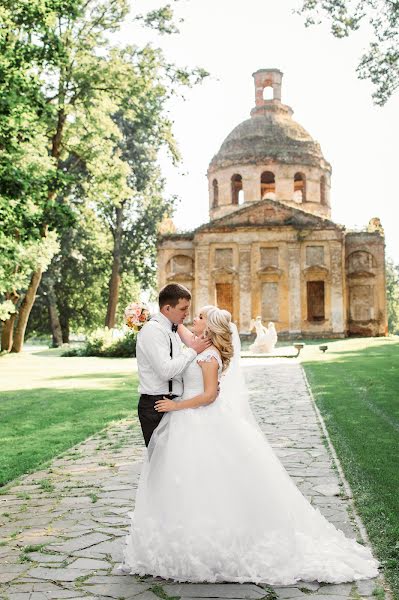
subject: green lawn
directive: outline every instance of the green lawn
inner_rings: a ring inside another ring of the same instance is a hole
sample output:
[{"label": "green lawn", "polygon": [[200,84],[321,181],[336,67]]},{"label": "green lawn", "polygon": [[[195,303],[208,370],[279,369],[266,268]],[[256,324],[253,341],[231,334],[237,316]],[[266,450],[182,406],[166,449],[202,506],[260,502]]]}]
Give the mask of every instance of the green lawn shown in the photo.
[{"label": "green lawn", "polygon": [[39,350],[19,355],[0,356],[0,486],[25,473],[36,470],[47,461],[100,430],[112,421],[133,416],[138,402],[136,368],[134,359],[77,358],[61,358],[58,350]]},{"label": "green lawn", "polygon": [[399,598],[399,337],[384,338],[369,338],[334,341],[327,341],[328,349],[324,356],[316,346],[307,346],[300,355],[317,403],[352,490],[358,511],[366,527],[377,556],[383,562],[384,570],[397,598]]},{"label": "green lawn", "polygon": [[[321,353],[317,343],[307,342],[300,355],[318,405],[353,492],[357,508],[366,527],[378,558],[382,561],[387,578],[399,600],[399,337],[370,339],[327,340],[328,349],[325,355]],[[105,427],[111,421],[134,415],[138,399],[135,359],[61,358],[57,350],[38,350],[27,353],[0,357],[0,486],[24,473],[37,470],[47,461]]]}]

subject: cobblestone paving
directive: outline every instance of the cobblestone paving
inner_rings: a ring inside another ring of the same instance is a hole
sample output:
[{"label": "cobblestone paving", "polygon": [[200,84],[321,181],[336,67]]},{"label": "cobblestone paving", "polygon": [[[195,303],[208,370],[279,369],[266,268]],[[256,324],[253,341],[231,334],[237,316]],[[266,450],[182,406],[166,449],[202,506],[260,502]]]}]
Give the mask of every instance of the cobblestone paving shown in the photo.
[{"label": "cobblestone paving", "polygon": [[[160,598],[179,597],[183,600],[201,598],[297,599],[310,596],[315,600],[337,600],[374,598],[385,584],[381,578],[346,584],[334,585],[307,582],[281,588],[248,584],[175,584],[156,578],[142,579],[115,573],[115,566],[121,561],[124,538],[128,530],[127,512],[132,509],[143,452],[141,433],[136,418],[115,424],[54,460],[50,467],[19,479],[0,499],[0,598],[5,600],[88,599],[94,600],[117,599],[156,600]],[[330,455],[299,364],[294,360],[258,360],[244,359],[244,364],[254,409],[261,425],[282,462],[300,489],[323,513],[328,519],[350,536],[360,537],[353,524],[353,510],[344,485]]]}]

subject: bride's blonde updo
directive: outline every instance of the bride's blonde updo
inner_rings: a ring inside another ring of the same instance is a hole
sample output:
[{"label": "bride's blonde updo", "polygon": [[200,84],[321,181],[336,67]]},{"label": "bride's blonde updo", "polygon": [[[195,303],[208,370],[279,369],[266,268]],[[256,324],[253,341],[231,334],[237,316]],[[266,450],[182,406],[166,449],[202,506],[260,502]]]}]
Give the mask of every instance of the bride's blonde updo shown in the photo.
[{"label": "bride's blonde updo", "polygon": [[211,305],[207,305],[200,310],[200,314],[206,318],[207,324],[205,333],[219,352],[221,356],[223,371],[225,371],[229,365],[231,359],[233,355],[232,333],[230,325],[231,321],[231,315],[229,311],[215,307]]}]

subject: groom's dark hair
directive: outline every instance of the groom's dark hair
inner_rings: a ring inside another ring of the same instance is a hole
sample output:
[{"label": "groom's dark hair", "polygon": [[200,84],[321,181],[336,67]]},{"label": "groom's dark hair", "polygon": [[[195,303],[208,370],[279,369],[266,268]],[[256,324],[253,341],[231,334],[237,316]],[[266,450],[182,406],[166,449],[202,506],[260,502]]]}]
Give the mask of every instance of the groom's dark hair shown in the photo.
[{"label": "groom's dark hair", "polygon": [[161,308],[166,305],[170,305],[174,307],[177,305],[180,299],[184,299],[191,300],[191,293],[187,288],[180,284],[176,283],[168,284],[161,289],[159,293],[159,307]]}]

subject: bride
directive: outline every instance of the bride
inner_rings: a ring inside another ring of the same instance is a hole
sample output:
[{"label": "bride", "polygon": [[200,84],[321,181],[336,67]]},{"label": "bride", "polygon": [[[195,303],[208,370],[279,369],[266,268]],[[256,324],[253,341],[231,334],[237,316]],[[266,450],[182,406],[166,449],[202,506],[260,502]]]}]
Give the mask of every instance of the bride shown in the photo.
[{"label": "bride", "polygon": [[[368,548],[347,537],[326,520],[317,508],[313,507],[297,488],[280,462],[258,425],[250,408],[246,386],[239,366],[240,342],[237,330],[228,312],[208,305],[202,309],[194,322],[193,333],[198,336],[209,336],[212,346],[197,356],[184,373],[184,394],[175,400],[164,399],[157,403],[157,410],[166,413],[152,436],[138,486],[130,533],[126,538],[122,571],[140,575],[152,575],[183,582],[247,582],[289,585],[300,580],[339,583],[378,576],[379,563]],[[181,324],[178,331],[183,341],[193,334]]]}]

